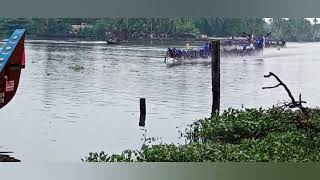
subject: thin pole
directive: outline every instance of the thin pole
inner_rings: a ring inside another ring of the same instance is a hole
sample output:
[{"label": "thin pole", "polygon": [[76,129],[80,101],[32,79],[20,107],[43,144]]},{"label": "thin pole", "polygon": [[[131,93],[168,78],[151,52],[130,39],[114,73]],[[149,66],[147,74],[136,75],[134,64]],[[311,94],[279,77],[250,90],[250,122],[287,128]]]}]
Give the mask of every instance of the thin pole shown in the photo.
[{"label": "thin pole", "polygon": [[143,127],[145,126],[146,114],[146,102],[145,98],[140,98],[140,113],[139,126]]}]

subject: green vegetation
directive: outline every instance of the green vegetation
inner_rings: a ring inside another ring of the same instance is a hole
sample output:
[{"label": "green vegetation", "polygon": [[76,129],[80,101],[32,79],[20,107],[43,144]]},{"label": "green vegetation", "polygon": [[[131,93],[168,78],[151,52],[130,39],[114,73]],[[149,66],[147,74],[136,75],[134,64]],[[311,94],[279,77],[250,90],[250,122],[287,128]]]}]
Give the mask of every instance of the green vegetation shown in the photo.
[{"label": "green vegetation", "polygon": [[[290,40],[293,41],[307,41],[318,40],[318,33],[319,23],[314,26],[310,25],[312,24],[307,20],[302,18],[294,18],[287,20],[279,18],[276,18],[272,20],[272,25],[271,30],[275,35],[285,37]],[[315,19],[312,21],[316,22],[319,20]]]},{"label": "green vegetation", "polygon": [[[157,34],[163,33],[168,34],[170,38],[181,37],[182,34],[191,33],[198,35],[203,34],[210,36],[224,37],[227,36],[241,36],[244,32],[248,33],[261,34],[272,31],[272,36],[279,38],[284,38],[289,41],[313,41],[318,40],[318,24],[312,25],[309,21],[302,18],[293,18],[289,19],[275,18],[267,23],[261,18],[127,18],[44,18],[33,18],[29,19],[25,18],[0,18],[0,26],[1,34],[10,34],[15,28],[26,28],[28,34],[33,36],[46,35],[58,35],[63,37],[70,36],[71,25],[80,25],[81,23],[85,23],[91,26],[82,28],[80,32],[76,35],[81,36],[96,37],[104,40],[105,32],[124,31],[128,30],[129,34],[133,34],[138,33],[138,36],[142,36],[147,37],[151,31]],[[128,37],[133,39],[133,36]]]},{"label": "green vegetation", "polygon": [[85,69],[84,68],[82,65],[77,64],[75,65],[71,65],[70,64],[69,69],[73,69],[74,71],[78,72]]},{"label": "green vegetation", "polygon": [[134,150],[128,150],[124,151],[120,154],[108,155],[103,152],[97,153],[91,153],[82,161],[91,162],[187,162],[201,162],[205,161],[216,162],[234,161],[235,162],[252,161],[257,162],[272,161],[285,162],[292,161],[296,162],[309,161],[316,161],[320,160],[320,109],[309,109],[311,115],[306,117],[299,111],[287,109],[283,109],[279,107],[273,107],[269,109],[250,109],[240,110],[228,109],[219,115],[215,115],[210,118],[196,121],[188,127],[183,135],[187,140],[186,144],[182,145],[167,144],[149,145],[143,145],[140,151]]}]

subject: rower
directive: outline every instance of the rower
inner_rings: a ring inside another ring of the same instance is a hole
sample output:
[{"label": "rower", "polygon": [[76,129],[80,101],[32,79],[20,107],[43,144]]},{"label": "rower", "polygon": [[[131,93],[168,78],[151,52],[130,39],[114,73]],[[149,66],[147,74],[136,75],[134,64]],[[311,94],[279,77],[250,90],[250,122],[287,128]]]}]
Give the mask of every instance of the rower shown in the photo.
[{"label": "rower", "polygon": [[169,47],[166,53],[166,55],[164,59],[164,63],[166,63],[167,59],[167,58],[172,57],[172,54],[170,53],[172,53],[170,48]]},{"label": "rower", "polygon": [[262,36],[258,36],[255,43],[255,49],[258,50],[262,50],[263,53],[264,43],[264,37]]},{"label": "rower", "polygon": [[246,50],[247,48],[247,44],[244,43],[243,46],[243,50]]},{"label": "rower", "polygon": [[176,58],[177,54],[176,48],[174,48],[172,49],[173,53],[173,58]]},{"label": "rower", "polygon": [[281,44],[285,44],[283,43],[285,42],[283,38],[281,38]]},{"label": "rower", "polygon": [[178,53],[178,58],[181,58],[182,56],[182,52],[179,48]]},{"label": "rower", "polygon": [[169,48],[168,47],[168,52],[167,50],[169,57],[173,58],[171,57],[173,57],[173,53],[171,49]]}]

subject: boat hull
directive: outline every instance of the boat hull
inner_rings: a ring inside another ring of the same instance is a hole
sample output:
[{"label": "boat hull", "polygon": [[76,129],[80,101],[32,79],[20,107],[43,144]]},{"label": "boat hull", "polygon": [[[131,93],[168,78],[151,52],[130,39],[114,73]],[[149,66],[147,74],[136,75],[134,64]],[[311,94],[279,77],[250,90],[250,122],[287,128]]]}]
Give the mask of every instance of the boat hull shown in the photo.
[{"label": "boat hull", "polygon": [[170,58],[166,58],[164,62],[169,66],[177,65],[181,65],[196,64],[211,64],[211,57],[207,57],[209,58],[205,58],[189,59],[178,59]]},{"label": "boat hull", "polygon": [[125,41],[114,41],[108,40],[106,41],[108,45],[122,45],[128,43]]},{"label": "boat hull", "polygon": [[25,34],[25,29],[19,29],[14,32],[0,52],[0,60],[1,58],[0,65],[0,109],[2,108],[10,102],[14,96],[17,90],[19,83],[21,73],[21,69],[25,67],[25,50],[24,46]]}]

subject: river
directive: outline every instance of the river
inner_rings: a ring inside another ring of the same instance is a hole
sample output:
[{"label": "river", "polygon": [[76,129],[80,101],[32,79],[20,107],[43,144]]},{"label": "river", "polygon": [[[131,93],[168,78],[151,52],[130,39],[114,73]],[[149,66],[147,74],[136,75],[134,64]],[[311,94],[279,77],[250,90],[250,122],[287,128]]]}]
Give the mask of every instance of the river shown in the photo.
[{"label": "river", "polygon": [[[89,42],[29,41],[26,44],[26,69],[22,70],[21,81],[16,95],[10,103],[0,111],[0,151],[14,151],[13,156],[26,162],[78,162],[91,151],[104,151],[108,153],[117,153],[127,149],[138,149],[142,146],[144,133],[147,137],[159,137],[159,141],[167,143],[182,143],[179,132],[196,119],[209,117],[211,109],[211,67],[203,65],[192,65],[168,67],[163,63],[163,58],[167,45],[147,45],[109,46],[102,42]],[[263,90],[262,86],[277,85],[274,78],[264,78],[263,75],[271,71],[277,74],[288,86],[297,99],[300,92],[303,100],[307,101],[307,106],[316,106],[320,101],[320,74],[318,70],[320,66],[320,43],[288,43],[286,48],[278,50],[271,48],[265,50],[262,56],[246,58],[221,58],[221,108],[226,109],[230,107],[238,108],[259,107],[268,107],[289,99],[286,93],[282,88]],[[145,128],[138,127],[139,115],[139,97],[145,97],[147,104],[147,119]],[[68,67],[77,64],[82,65],[85,69],[78,72]]]}]

